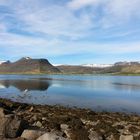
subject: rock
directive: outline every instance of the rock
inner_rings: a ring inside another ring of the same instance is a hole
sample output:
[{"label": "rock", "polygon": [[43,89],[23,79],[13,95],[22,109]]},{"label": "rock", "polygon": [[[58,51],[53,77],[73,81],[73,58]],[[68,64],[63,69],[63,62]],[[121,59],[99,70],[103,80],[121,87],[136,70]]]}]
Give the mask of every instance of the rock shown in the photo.
[{"label": "rock", "polygon": [[42,117],[42,121],[46,121],[47,119],[48,118]]},{"label": "rock", "polygon": [[111,135],[107,137],[106,140],[116,140],[116,138],[112,135]]},{"label": "rock", "polygon": [[37,116],[35,114],[32,118],[33,121],[37,121]]},{"label": "rock", "polygon": [[93,131],[90,131],[89,134],[89,139],[92,140],[103,140],[102,136],[100,136],[97,132]]},{"label": "rock", "polygon": [[35,125],[36,126],[40,128],[42,127],[42,123],[39,121],[37,121]]},{"label": "rock", "polygon": [[32,112],[34,108],[32,105],[29,110],[29,112]]},{"label": "rock", "polygon": [[21,124],[22,126],[22,121],[17,119],[18,118],[13,118],[13,116],[9,115],[10,116],[7,115],[6,117],[2,116],[4,117],[0,117],[0,136],[11,138],[14,138],[20,136],[20,134],[21,134],[23,130]]},{"label": "rock", "polygon": [[25,138],[31,140],[35,140],[39,137],[45,133],[45,132],[37,130],[24,130],[21,136],[23,138]]},{"label": "rock", "polygon": [[68,128],[70,127],[66,124],[61,124],[60,127],[62,130],[63,131],[70,129]]},{"label": "rock", "polygon": [[45,133],[45,134],[41,136],[36,140],[69,140],[61,136],[59,136],[54,133]]},{"label": "rock", "polygon": [[2,108],[0,108],[0,117],[4,117],[5,116],[4,109]]},{"label": "rock", "polygon": [[5,131],[6,129],[6,135],[5,133],[6,137],[12,138],[16,138],[14,137],[20,136],[23,131],[24,127],[23,129],[23,122],[22,121],[17,119],[18,118],[13,118],[15,119],[11,120],[9,124],[7,125]]},{"label": "rock", "polygon": [[121,135],[120,138],[120,140],[133,140],[134,139],[132,135]]},{"label": "rock", "polygon": [[121,132],[125,135],[131,135],[131,132],[127,129],[125,129]]}]

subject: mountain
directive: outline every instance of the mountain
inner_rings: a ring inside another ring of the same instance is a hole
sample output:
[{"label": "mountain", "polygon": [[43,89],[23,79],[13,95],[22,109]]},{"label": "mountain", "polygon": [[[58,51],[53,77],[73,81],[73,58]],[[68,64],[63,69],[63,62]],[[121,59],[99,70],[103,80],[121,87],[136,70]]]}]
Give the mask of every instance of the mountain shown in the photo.
[{"label": "mountain", "polygon": [[4,63],[6,61],[0,61],[0,65]]},{"label": "mountain", "polygon": [[60,70],[52,65],[51,65],[47,59],[33,59],[28,57],[24,57],[19,60],[15,62],[11,63],[10,61],[5,62],[0,65],[0,73],[8,73],[12,74],[10,73],[17,74],[37,74],[46,73],[44,74],[53,73],[60,73]]},{"label": "mountain", "polygon": [[79,66],[65,65],[57,66],[57,68],[61,70],[63,73],[67,73],[70,74],[68,73],[81,74],[127,74],[125,75],[130,74],[140,74],[140,62],[118,62],[112,65],[111,64],[107,65],[99,65],[91,64],[89,65],[87,64]]},{"label": "mountain", "polygon": [[100,68],[104,68],[113,66],[113,64],[84,64],[81,66],[87,67]]},{"label": "mountain", "polygon": [[111,65],[110,63],[109,65],[103,64],[99,65],[93,64],[75,65],[62,65],[54,66],[46,59],[34,59],[27,57],[25,57],[13,63],[9,61],[3,62],[0,65],[0,73],[3,74],[51,74],[55,73],[68,74],[140,74],[140,62],[118,62],[116,63]]},{"label": "mountain", "polygon": [[76,66],[72,65],[61,65],[56,67],[63,73],[68,74],[96,74],[97,72],[102,70],[103,69],[99,68],[94,67],[96,68],[91,67],[76,65],[78,66],[74,65]]}]

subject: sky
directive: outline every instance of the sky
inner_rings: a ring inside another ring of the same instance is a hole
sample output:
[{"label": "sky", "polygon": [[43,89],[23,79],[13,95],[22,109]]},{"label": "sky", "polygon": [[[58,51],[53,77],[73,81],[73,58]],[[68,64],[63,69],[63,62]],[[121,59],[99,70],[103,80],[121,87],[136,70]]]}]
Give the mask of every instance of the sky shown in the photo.
[{"label": "sky", "polygon": [[21,57],[44,58],[48,59],[51,63],[56,64],[84,64],[88,63],[107,64],[113,63],[119,61],[140,61],[140,0],[72,0],[0,0],[0,60],[8,60],[15,61]]}]

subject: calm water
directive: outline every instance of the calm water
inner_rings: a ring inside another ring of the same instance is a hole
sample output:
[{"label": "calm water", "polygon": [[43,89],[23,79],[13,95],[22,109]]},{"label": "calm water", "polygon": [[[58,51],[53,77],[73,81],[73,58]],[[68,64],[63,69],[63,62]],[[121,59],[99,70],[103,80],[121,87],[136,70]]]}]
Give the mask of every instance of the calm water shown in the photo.
[{"label": "calm water", "polygon": [[101,76],[85,75],[80,76],[70,75],[71,76],[65,75],[33,75],[29,76],[21,75],[0,75],[0,97],[5,98],[11,99],[15,101],[22,102],[37,104],[47,104],[52,105],[56,104],[75,107],[88,108],[98,111],[114,111],[125,112],[132,113],[130,112],[140,113],[140,76]]}]

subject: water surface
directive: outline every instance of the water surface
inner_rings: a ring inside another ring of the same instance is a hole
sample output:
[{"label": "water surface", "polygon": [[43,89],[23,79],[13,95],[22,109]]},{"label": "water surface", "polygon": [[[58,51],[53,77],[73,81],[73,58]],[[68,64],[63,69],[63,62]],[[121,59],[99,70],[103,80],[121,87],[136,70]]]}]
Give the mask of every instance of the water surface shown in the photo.
[{"label": "water surface", "polygon": [[66,106],[88,108],[98,111],[126,112],[131,113],[136,113],[140,114],[140,76],[105,76],[83,75],[0,75],[0,97],[10,99],[14,101],[29,103],[38,104],[57,105],[55,104]]}]

